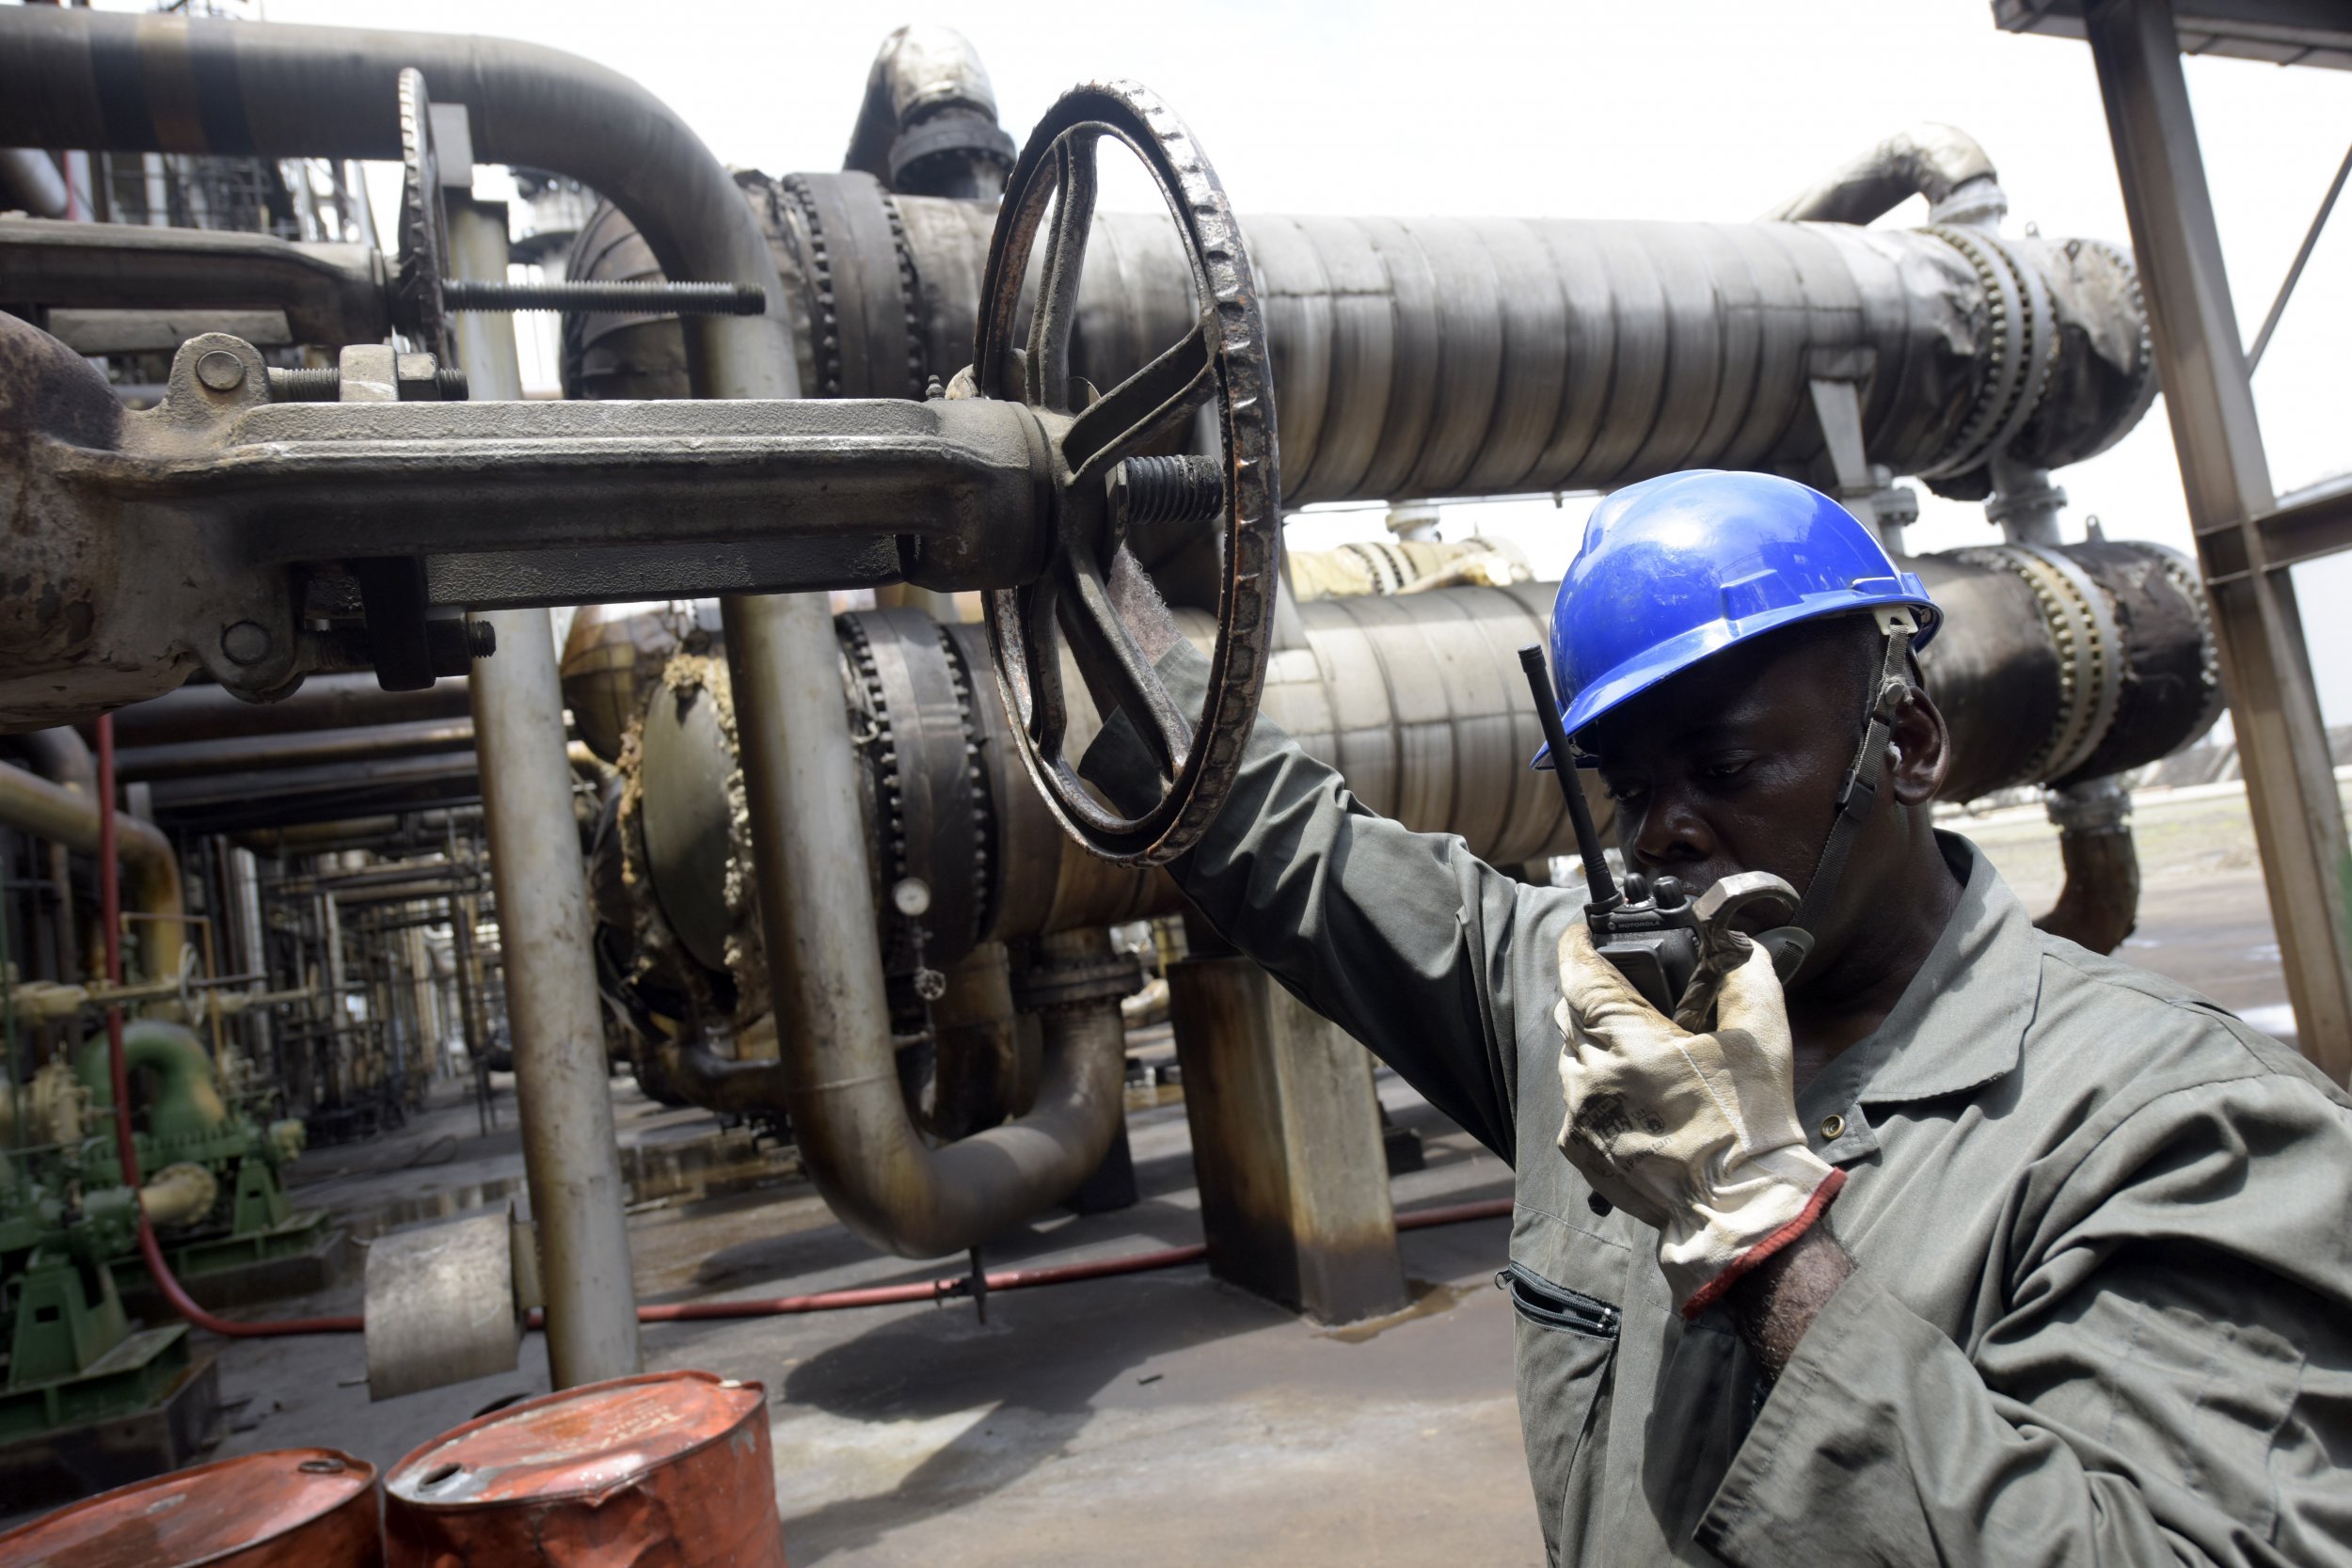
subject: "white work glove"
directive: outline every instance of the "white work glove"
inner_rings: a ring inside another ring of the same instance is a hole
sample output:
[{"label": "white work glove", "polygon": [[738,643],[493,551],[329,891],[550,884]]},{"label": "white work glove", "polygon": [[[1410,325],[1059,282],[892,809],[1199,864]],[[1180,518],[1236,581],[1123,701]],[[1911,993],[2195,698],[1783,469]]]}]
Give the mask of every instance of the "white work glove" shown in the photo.
[{"label": "white work glove", "polygon": [[1791,1039],[1780,984],[1761,946],[1719,982],[1716,1028],[1699,1033],[1661,1016],[1597,950],[1586,924],[1571,925],[1558,949],[1562,999],[1555,1016],[1565,1037],[1560,1069],[1566,1112],[1559,1140],[1563,1153],[1602,1197],[1661,1232],[1659,1259],[1679,1310],[1692,1318],[1742,1274],[1805,1232],[1835,1196],[1846,1175],[1811,1152],[1795,1111]]}]

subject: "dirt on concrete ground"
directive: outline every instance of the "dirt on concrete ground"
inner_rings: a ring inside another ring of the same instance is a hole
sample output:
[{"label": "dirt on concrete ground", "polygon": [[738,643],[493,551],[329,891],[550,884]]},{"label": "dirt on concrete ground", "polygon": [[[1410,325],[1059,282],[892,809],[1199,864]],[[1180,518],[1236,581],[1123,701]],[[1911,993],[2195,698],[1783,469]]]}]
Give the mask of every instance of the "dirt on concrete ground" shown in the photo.
[{"label": "dirt on concrete ground", "polygon": [[[1224,1560],[1312,1568],[1454,1561],[1534,1565],[1542,1550],[1513,1403],[1511,1313],[1491,1277],[1504,1259],[1505,1223],[1495,1220],[1405,1233],[1402,1257],[1419,1294],[1414,1309],[1390,1322],[1330,1332],[1210,1278],[1202,1266],[991,1297],[985,1324],[968,1302],[645,1329],[648,1368],[705,1368],[768,1386],[779,1503],[796,1568],[918,1562],[1025,1565],[1061,1557],[1108,1564],[1186,1565]],[[837,1225],[786,1161],[764,1184],[714,1196],[657,1197],[630,1218],[637,1289],[645,1303],[922,1281],[962,1271],[961,1259],[920,1263],[879,1256]],[[2283,1030],[2283,988],[2242,801],[2221,797],[2142,804],[2137,818],[2147,882],[2140,928],[2126,955]],[[356,1338],[218,1342],[224,1397],[237,1402],[220,1455],[317,1442],[381,1465],[488,1406],[548,1387],[543,1349],[531,1339],[516,1372],[372,1404]],[[441,1106],[389,1139],[312,1152],[301,1163],[297,1203],[332,1206],[365,1231],[521,1196],[512,1092],[501,1096],[502,1131],[484,1134],[469,1102]],[[986,1249],[991,1268],[1117,1256],[1200,1239],[1181,1101],[1135,1111],[1130,1127],[1143,1201],[1120,1213],[1045,1216]],[[1508,1170],[1385,1071],[1383,1101],[1427,1142],[1428,1167],[1394,1179],[1399,1210],[1507,1195]],[[1954,825],[1980,842],[2036,910],[2059,887],[2055,839],[2037,808]],[[718,1132],[707,1114],[657,1107],[614,1080],[623,1143],[633,1149],[691,1143]],[[246,1316],[357,1310],[356,1284]]]}]

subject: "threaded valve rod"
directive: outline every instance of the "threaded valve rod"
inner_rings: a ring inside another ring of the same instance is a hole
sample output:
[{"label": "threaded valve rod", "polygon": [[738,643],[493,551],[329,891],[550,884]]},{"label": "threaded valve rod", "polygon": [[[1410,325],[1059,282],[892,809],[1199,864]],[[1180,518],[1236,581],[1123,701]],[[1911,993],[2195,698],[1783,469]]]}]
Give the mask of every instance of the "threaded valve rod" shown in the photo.
[{"label": "threaded valve rod", "polygon": [[1217,458],[1187,454],[1129,458],[1118,466],[1113,491],[1128,527],[1144,527],[1171,522],[1208,522],[1217,517],[1224,508],[1223,463]]},{"label": "threaded valve rod", "polygon": [[[272,402],[338,402],[341,396],[341,372],[339,367],[268,367],[268,387]],[[460,402],[469,400],[469,383],[463,368],[446,366],[436,369],[435,380],[438,402]]]},{"label": "threaded valve rod", "polygon": [[546,283],[517,283],[452,278],[442,283],[442,304],[450,311],[596,311],[619,314],[760,316],[767,309],[766,292],[761,286],[721,282],[617,281],[564,281]]}]

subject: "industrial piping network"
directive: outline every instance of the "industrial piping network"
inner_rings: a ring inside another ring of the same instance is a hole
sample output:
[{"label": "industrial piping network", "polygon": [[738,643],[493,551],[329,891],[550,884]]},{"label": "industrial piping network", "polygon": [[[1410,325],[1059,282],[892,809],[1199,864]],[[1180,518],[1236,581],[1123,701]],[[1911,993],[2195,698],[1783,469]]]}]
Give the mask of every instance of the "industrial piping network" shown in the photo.
[{"label": "industrial piping network", "polygon": [[[2028,782],[2050,784],[2069,878],[2044,925],[2106,951],[2131,930],[2137,876],[2115,775],[2177,749],[2212,725],[2223,701],[2201,591],[2185,559],[2142,544],[2058,545],[2050,468],[2105,451],[2144,414],[2155,387],[2130,258],[2103,242],[2001,236],[2006,201],[1983,150],[1950,127],[1926,126],[1895,137],[1752,225],[1251,217],[1248,221],[1281,400],[1286,502],[1606,488],[1690,465],[1775,468],[1837,492],[1900,550],[1904,473],[1988,506],[2006,541],[1908,561],[1957,611],[1925,674],[1956,723],[1953,800]],[[789,1087],[800,1061],[829,1060],[825,1081],[884,1082],[894,1037],[882,1032],[770,1045],[759,1031],[769,994],[726,745],[734,723],[723,674],[706,660],[673,673],[646,710],[612,852],[636,859],[599,914],[629,934],[653,991],[700,1017],[676,1039],[650,1030],[641,1057],[649,1085],[703,1104],[786,1113],[834,1203],[868,1237],[914,1254],[978,1238],[984,1227],[940,1232],[869,1140],[831,1136],[856,1120]],[[985,657],[977,632],[904,609],[841,619],[842,667],[860,752],[873,889],[898,1014],[914,970],[936,965],[951,997],[1004,995],[1003,942],[1173,908],[1167,886],[1051,846],[1051,826],[1002,745],[1003,712],[968,677]],[[1511,752],[1534,749],[1510,650],[1534,638],[1547,588],[1309,604],[1268,676],[1263,711],[1343,771],[1370,805],[1509,865],[1568,848],[1558,800],[1512,784]],[[993,207],[893,189],[855,150],[843,174],[738,175],[794,299],[802,380],[817,396],[917,396],[968,354]],[[1183,330],[1191,287],[1160,214],[1104,214],[1082,283],[1073,367],[1107,386]],[[564,376],[575,397],[676,396],[680,356],[670,322],[589,313],[566,317]],[[610,207],[580,230],[570,269],[585,278],[653,281],[660,268]],[[1134,540],[1171,599],[1202,594],[1214,541],[1190,529]],[[977,1029],[961,999],[934,1044],[997,1058],[1009,1023]],[[1021,1092],[1000,1082],[937,1117],[945,1130],[1000,1114]],[[1915,193],[1931,203],[1928,228],[1901,232],[1860,228]],[[660,629],[641,618],[615,634],[637,642],[640,676],[660,668]],[[1041,1189],[998,1191],[997,1224],[1054,1200]],[[903,879],[928,890],[922,915],[902,916],[886,895]],[[989,1077],[939,1064],[936,1092]],[[984,74],[969,60],[963,102],[987,102]]]},{"label": "industrial piping network", "polygon": [[[1289,500],[1458,496],[1605,486],[1694,464],[1778,468],[1824,483],[1899,539],[1901,472],[2010,510],[2014,543],[1941,565],[1944,591],[1998,602],[2024,651],[1985,650],[1981,689],[2014,691],[2049,723],[1990,725],[1967,756],[1986,780],[2089,781],[2172,749],[2209,724],[2219,695],[2193,578],[2130,546],[2048,548],[2047,469],[2104,449],[2145,411],[2153,385],[2128,257],[2100,243],[2003,239],[1991,167],[1964,138],[1932,135],[1894,149],[1789,205],[1786,217],[1867,219],[1909,186],[1937,203],[1930,230],[1899,233],[1824,224],[1688,225],[1260,218],[1250,223],[1281,402]],[[921,159],[890,157],[888,173],[945,167],[939,198],[890,191],[872,171],[734,184],[670,112],[619,78],[546,50],[404,35],[17,10],[0,16],[0,143],[384,156],[397,149],[388,108],[397,70],[421,66],[440,100],[468,105],[477,156],[562,169],[607,193],[644,236],[634,256],[613,219],[581,236],[590,277],[668,274],[766,288],[767,317],[574,324],[567,381],[591,395],[919,396],[969,357],[988,231],[993,102],[981,90],[942,94],[953,115],[915,116],[889,90],[901,135],[943,127]],[[925,1256],[955,1248],[1054,1200],[1089,1169],[1109,1044],[1100,1027],[1073,1025],[1066,1084],[1027,1118],[933,1149],[915,1135],[887,1060],[893,1032],[874,865],[861,854],[873,773],[842,721],[843,636],[806,596],[730,600],[723,610],[740,787],[782,1052],[775,1075],[821,1189],[849,1221],[883,1244]],[[1175,264],[1165,218],[1102,217],[1080,296],[1072,370],[1107,386],[1189,325],[1189,277]],[[1015,920],[1013,893],[978,887],[965,902],[973,937],[1050,934],[1061,881]],[[146,108],[151,83],[235,82],[242,98],[199,126]],[[977,668],[967,627],[882,623],[878,638],[928,658]],[[1200,533],[1176,529],[1137,543],[1178,598],[1200,580]],[[1339,626],[1327,611],[1277,657],[1306,668]],[[827,1047],[857,1054],[854,1095],[826,1094]],[[967,679],[958,739],[1004,717]],[[1047,965],[1111,983],[1089,942]],[[1556,822],[1520,847],[1495,827],[1497,859],[1557,848]],[[1025,779],[989,785],[1001,818],[1019,816]],[[1103,871],[1132,912],[1151,906],[1133,874]],[[1521,739],[1491,712],[1451,733]],[[1054,1002],[1102,1018],[1105,995],[1062,992]],[[1395,809],[1406,814],[1434,773],[1406,773]],[[1482,629],[1459,600],[1422,601]],[[2153,612],[2117,617],[2135,594]]]}]

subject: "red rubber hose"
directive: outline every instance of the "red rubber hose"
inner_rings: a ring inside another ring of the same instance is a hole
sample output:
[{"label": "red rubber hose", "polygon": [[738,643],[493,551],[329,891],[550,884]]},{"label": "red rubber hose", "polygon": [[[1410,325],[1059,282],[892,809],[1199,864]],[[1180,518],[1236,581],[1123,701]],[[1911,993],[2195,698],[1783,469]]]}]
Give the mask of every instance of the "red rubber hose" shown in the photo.
[{"label": "red rubber hose", "polygon": [[[193,1301],[171,1272],[142,1206],[137,1213],[139,1249],[149,1275],[172,1309],[194,1325],[230,1338],[362,1332],[362,1319],[358,1315],[260,1322],[239,1322],[216,1317]],[[112,715],[97,720],[97,786],[99,798],[99,872],[106,976],[111,987],[122,985],[122,969],[119,870],[116,855],[115,768]],[[123,1182],[135,1192],[142,1180],[132,1124],[120,1006],[110,1004],[105,1010],[117,1148]]]}]

